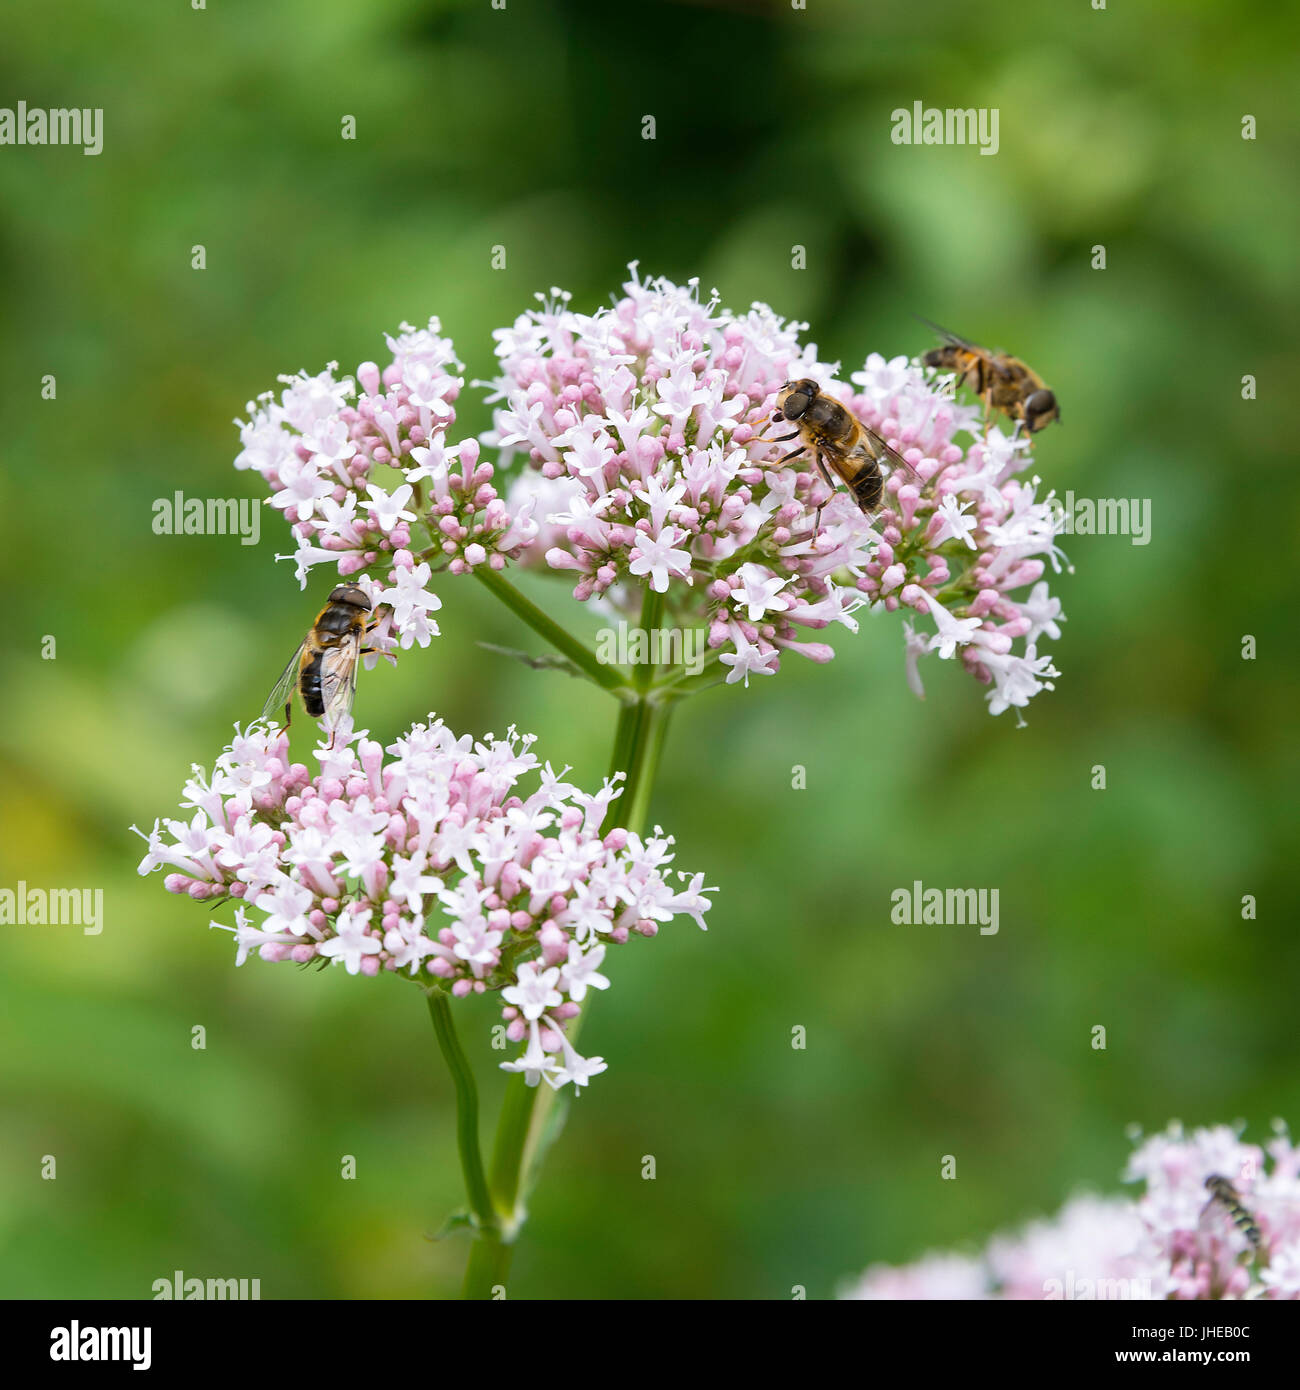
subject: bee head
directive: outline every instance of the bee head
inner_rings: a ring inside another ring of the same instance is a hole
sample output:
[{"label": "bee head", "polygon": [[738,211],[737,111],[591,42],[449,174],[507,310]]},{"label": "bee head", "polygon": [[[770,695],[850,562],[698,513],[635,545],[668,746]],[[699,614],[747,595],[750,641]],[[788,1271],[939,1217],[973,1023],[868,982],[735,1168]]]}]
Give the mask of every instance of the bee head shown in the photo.
[{"label": "bee head", "polygon": [[1024,400],[1023,409],[1026,428],[1031,434],[1054,420],[1059,420],[1059,411],[1054,393],[1050,389],[1043,388],[1033,392]]},{"label": "bee head", "polygon": [[819,387],[815,381],[807,378],[785,383],[778,394],[777,405],[779,414],[788,421],[795,421],[802,417],[819,393]]},{"label": "bee head", "polygon": [[346,604],[369,612],[372,605],[362,589],[355,585],[342,585],[335,588],[331,593],[328,600],[331,604],[338,603]]}]

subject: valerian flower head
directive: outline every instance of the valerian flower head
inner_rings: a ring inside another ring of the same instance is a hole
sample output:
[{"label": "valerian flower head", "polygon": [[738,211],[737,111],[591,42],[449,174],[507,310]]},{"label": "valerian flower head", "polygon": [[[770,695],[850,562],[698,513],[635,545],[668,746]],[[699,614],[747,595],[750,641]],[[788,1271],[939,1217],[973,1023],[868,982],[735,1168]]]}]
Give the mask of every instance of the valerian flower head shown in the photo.
[{"label": "valerian flower head", "polygon": [[[1046,562],[1058,565],[1052,499],[1037,499],[1037,482],[1017,479],[1028,463],[1027,440],[980,428],[977,409],[954,401],[950,383],[906,362],[871,354],[847,384],[799,336],[808,325],[783,321],[761,303],[739,315],[699,299],[697,284],[638,279],[635,266],[615,306],[584,316],[559,289],[497,337],[501,372],[491,384],[499,405],[487,444],[525,452],[534,470],[512,485],[508,504],[538,530],[521,558],[574,576],[578,600],[602,597],[630,611],[637,583],[648,583],[682,621],[706,624],[709,644],[729,683],[775,673],[786,650],[823,663],[835,654],[829,645],[805,637],[836,623],[856,631],[855,611],[867,604],[910,608],[935,624],[925,649],[956,659],[989,686],[992,713],[1024,705],[1058,673],[1035,642],[1059,635],[1060,606],[1041,579]],[[915,471],[890,477],[879,514],[867,519],[845,489],[830,490],[808,457],[780,464],[789,443],[773,440],[772,411],[783,383],[808,376],[896,448]],[[909,683],[919,692],[918,647],[908,640]]]},{"label": "valerian flower head", "polygon": [[[816,636],[837,623],[856,632],[861,609],[911,609],[923,624],[906,628],[905,665],[909,687],[922,694],[920,655],[957,660],[988,687],[991,713],[1022,707],[1059,674],[1038,643],[1060,637],[1061,607],[1042,576],[1048,563],[1059,570],[1059,509],[1025,473],[1029,440],[980,423],[978,408],[956,402],[951,378],[873,352],[846,381],[800,337],[808,325],[784,320],[760,303],[741,315],[699,298],[698,283],[638,278],[636,265],[613,306],[582,315],[559,289],[495,336],[499,367],[488,400],[496,405],[492,431],[451,443],[463,370],[437,318],[388,339],[393,358],[383,372],[372,362],[339,379],[335,362],[319,375],[283,378],[284,390],[251,403],[237,466],[259,470],[298,541],[299,582],[321,562],[402,597],[382,619],[379,644],[424,642],[435,600],[415,601],[439,569],[461,574],[517,562],[572,576],[574,597],[632,615],[644,587],[659,595],[673,625],[705,629],[710,674],[731,684],[776,673],[786,651],[826,663],[835,650]],[[864,516],[846,489],[829,487],[807,455],[788,461],[772,415],[782,385],[807,376],[899,451],[912,469],[892,472],[875,515]],[[500,451],[499,465],[514,475],[503,498],[496,489],[497,465],[480,460],[480,444]]]},{"label": "valerian flower head", "polygon": [[1300,1299],[1300,1152],[1282,1128],[1265,1147],[1243,1143],[1235,1130],[1223,1126],[1186,1133],[1175,1125],[1142,1143],[1130,1158],[1125,1180],[1144,1182],[1145,1190],[1137,1197],[1076,1196],[1054,1218],[1032,1222],[1016,1235],[995,1237],[981,1256],[930,1255],[906,1267],[873,1266],[841,1296],[860,1299],[1139,1299],[1143,1300]]},{"label": "valerian flower head", "polygon": [[[336,361],[316,376],[281,377],[285,389],[249,403],[249,421],[238,421],[243,446],[235,467],[256,469],[271,488],[270,504],[283,512],[299,545],[293,558],[302,587],[314,565],[334,564],[339,575],[363,582],[362,570],[376,569],[380,581],[396,555],[411,558],[403,591],[409,595],[412,574],[426,590],[431,573],[428,560],[460,573],[488,560],[497,567],[533,534],[527,523],[516,529],[492,485],[493,466],[480,461],[477,440],[448,441],[456,417],[455,402],[464,384],[450,339],[443,336],[437,317],[421,330],[404,323],[398,335],[386,338],[392,358],[382,372],[374,362],[360,364],[354,376],[338,378]],[[420,614],[439,605],[435,595],[422,605],[393,610],[390,632],[405,646],[428,641]],[[412,558],[413,533],[425,549]],[[416,635],[408,640],[413,615]]]},{"label": "valerian flower head", "polygon": [[289,761],[288,734],[256,725],[233,738],[210,775],[195,766],[180,803],[188,817],[154,823],[140,873],[168,866],[165,888],[201,901],[235,900],[234,924],[211,923],[233,933],[239,965],[253,952],[266,961],[339,964],[350,975],[400,974],[457,997],[499,990],[509,1039],[527,1046],[517,1061],[502,1065],[553,1085],[583,1085],[606,1064],[577,1054],[563,1032],[589,990],[607,989],[606,951],[633,935],[654,936],[661,923],[683,914],[702,927],[710,902],[701,877],[671,872],[672,836],[600,830],[611,802],[621,794],[618,777],[587,795],[531,753],[532,736],[457,737],[433,716],[385,748],[341,725],[332,746],[318,746],[319,772]]}]

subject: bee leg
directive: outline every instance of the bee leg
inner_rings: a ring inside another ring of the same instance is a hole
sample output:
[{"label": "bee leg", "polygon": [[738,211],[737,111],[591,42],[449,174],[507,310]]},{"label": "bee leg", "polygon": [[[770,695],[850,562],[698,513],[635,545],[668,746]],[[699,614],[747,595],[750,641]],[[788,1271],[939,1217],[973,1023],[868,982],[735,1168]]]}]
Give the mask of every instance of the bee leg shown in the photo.
[{"label": "bee leg", "polygon": [[[814,457],[819,473],[830,489],[834,492],[835,484],[828,470],[820,452],[815,452]],[[819,531],[821,526],[821,516],[824,504],[816,509],[814,525],[814,529]]]},{"label": "bee leg", "polygon": [[779,464],[783,464],[801,455],[805,452],[802,446],[785,455],[776,462]]},{"label": "bee leg", "polygon": [[290,729],[292,702],[290,701],[285,704],[285,719],[283,729],[287,733]]}]

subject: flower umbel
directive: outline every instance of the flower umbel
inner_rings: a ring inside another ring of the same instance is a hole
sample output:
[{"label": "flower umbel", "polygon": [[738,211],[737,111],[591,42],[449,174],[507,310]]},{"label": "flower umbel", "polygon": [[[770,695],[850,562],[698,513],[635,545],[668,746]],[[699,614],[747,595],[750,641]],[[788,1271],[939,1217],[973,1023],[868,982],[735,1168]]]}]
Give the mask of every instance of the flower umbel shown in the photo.
[{"label": "flower umbel", "polygon": [[350,975],[402,974],[457,997],[500,990],[509,1039],[528,1044],[519,1060],[501,1065],[550,1084],[584,1086],[606,1063],[578,1055],[564,1034],[589,989],[604,990],[611,983],[600,970],[609,946],[657,933],[660,924],[683,914],[703,928],[709,902],[699,874],[670,884],[672,836],[600,830],[608,807],[621,791],[616,779],[587,795],[531,753],[532,735],[457,737],[432,715],[387,748],[342,725],[332,747],[318,747],[319,773],[289,761],[287,734],[257,726],[234,737],[209,776],[196,766],[180,803],[193,817],[154,823],[140,873],[170,866],[164,886],[200,901],[236,899],[234,926],[212,922],[234,934],[239,965],[254,951],[265,961],[340,964]]},{"label": "flower umbel", "polygon": [[[516,528],[511,556],[575,575],[574,596],[583,601],[603,596],[630,614],[637,580],[649,583],[678,621],[706,624],[710,650],[730,683],[776,672],[785,651],[828,662],[833,648],[805,637],[836,622],[856,631],[855,611],[867,604],[911,609],[935,622],[926,650],[957,659],[991,689],[990,712],[1023,706],[1058,673],[1035,646],[1040,635],[1059,636],[1060,606],[1041,579],[1046,560],[1058,565],[1052,501],[1036,497],[1037,480],[1016,479],[1029,463],[1028,440],[978,428],[978,409],[955,403],[949,378],[935,378],[904,360],[871,355],[847,386],[799,335],[808,325],[785,322],[760,303],[741,316],[699,299],[696,285],[637,279],[635,268],[615,306],[590,316],[575,312],[562,291],[497,335],[496,425],[483,442],[526,452],[533,468],[512,487],[507,501],[532,526],[535,513],[546,529],[520,555]],[[868,520],[843,489],[830,491],[808,458],[777,466],[788,445],[771,439],[771,415],[778,391],[787,379],[809,376],[900,451],[921,481],[891,477],[880,513]],[[909,681],[919,691],[915,645],[908,645]],[[1028,601],[1015,597],[1027,585],[1036,585]]]}]

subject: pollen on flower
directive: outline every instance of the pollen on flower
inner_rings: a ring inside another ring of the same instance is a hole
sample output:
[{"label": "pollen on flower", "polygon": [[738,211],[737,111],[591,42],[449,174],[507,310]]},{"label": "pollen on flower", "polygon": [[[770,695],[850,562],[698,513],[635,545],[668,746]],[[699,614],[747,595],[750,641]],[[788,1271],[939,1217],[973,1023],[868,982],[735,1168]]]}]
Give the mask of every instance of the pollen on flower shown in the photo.
[{"label": "pollen on flower", "polygon": [[701,874],[670,883],[673,839],[658,829],[645,838],[623,830],[600,833],[608,808],[621,791],[616,779],[587,795],[534,755],[532,735],[458,737],[432,716],[387,748],[344,726],[316,751],[320,771],[289,761],[287,733],[255,726],[231,740],[210,775],[196,766],[180,802],[188,817],[155,822],[140,873],[166,866],[165,889],[203,901],[236,899],[233,924],[211,923],[234,934],[238,965],[254,952],[265,961],[339,964],[351,975],[399,974],[458,997],[499,990],[509,1038],[528,1044],[518,1060],[501,1065],[550,1084],[584,1086],[606,1063],[577,1054],[563,1031],[587,993],[610,986],[602,968],[609,947],[681,914],[702,926],[710,901]]},{"label": "pollen on flower", "polygon": [[[1300,1299],[1300,1151],[1282,1128],[1266,1146],[1247,1144],[1227,1125],[1188,1133],[1175,1125],[1141,1143],[1130,1159],[1125,1180],[1145,1183],[1144,1191],[1136,1197],[1077,1195],[1053,1218],[1033,1221],[1017,1234],[996,1236],[982,1254],[931,1254],[906,1267],[872,1266],[840,1295],[852,1299],[1011,1299],[1015,1300],[1114,1299],[1147,1300]],[[1207,1178],[1227,1179],[1237,1211],[1207,1190]]]}]

